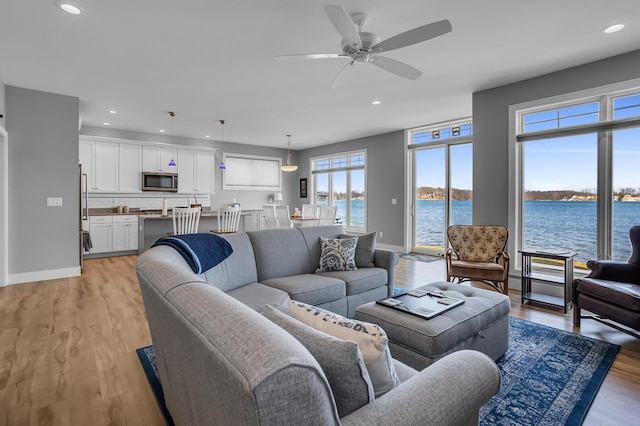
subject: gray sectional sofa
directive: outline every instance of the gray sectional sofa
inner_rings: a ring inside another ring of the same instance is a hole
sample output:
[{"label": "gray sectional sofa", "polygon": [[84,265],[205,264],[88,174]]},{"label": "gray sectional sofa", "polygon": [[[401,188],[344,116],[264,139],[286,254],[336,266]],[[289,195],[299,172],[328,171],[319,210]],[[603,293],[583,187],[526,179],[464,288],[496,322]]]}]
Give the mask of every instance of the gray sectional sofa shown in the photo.
[{"label": "gray sectional sofa", "polygon": [[320,255],[319,237],[335,238],[343,232],[342,227],[310,227],[233,234],[225,236],[235,251],[226,260],[203,274],[195,274],[177,251],[167,246],[152,247],[138,258],[137,271],[167,406],[176,425],[339,425],[477,424],[479,407],[499,391],[500,371],[489,357],[475,351],[461,351],[446,357],[420,372],[394,360],[394,366],[403,384],[345,416],[339,414],[329,381],[318,361],[300,341],[261,314],[266,304],[282,308],[291,299],[317,305],[351,318],[358,305],[392,294],[394,268],[398,257],[393,251],[375,250],[375,267],[346,272],[315,273]]},{"label": "gray sectional sofa", "polygon": [[345,233],[341,226],[318,226],[228,234],[223,236],[232,246],[233,254],[223,262],[203,274],[202,279],[258,311],[266,304],[277,306],[284,305],[291,299],[310,304],[353,318],[356,306],[392,295],[395,270],[398,257],[395,252],[387,250],[371,250],[375,260],[373,267],[360,268],[354,271],[317,272],[321,250],[320,237],[337,238]]}]

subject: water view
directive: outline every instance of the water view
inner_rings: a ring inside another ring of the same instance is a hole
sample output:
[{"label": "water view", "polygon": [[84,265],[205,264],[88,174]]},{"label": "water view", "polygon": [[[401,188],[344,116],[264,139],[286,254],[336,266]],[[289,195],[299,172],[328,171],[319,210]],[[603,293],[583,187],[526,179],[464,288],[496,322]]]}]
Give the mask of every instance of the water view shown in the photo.
[{"label": "water view", "polygon": [[[523,244],[525,248],[547,249],[578,252],[575,261],[582,262],[596,258],[596,202],[590,201],[526,201],[524,208],[524,227],[525,231]],[[423,247],[443,250],[446,245],[446,235],[443,221],[445,204],[443,200],[418,200],[416,208],[416,244]],[[631,254],[631,248],[628,235],[630,227],[640,224],[640,202],[628,202],[614,201],[613,240],[613,259],[627,261]],[[457,200],[452,202],[452,224],[472,224],[472,200]]]}]

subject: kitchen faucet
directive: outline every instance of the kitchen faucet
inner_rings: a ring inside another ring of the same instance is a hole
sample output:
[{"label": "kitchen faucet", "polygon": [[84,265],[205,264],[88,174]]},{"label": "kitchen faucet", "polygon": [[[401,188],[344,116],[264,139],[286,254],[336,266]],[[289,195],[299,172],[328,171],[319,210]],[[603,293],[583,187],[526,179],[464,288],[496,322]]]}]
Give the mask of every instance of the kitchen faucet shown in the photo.
[{"label": "kitchen faucet", "polygon": [[[192,207],[202,207],[201,204],[199,204],[196,194],[190,194],[188,200],[189,206]],[[191,198],[192,196],[195,200],[195,202],[193,205],[191,202]]]}]

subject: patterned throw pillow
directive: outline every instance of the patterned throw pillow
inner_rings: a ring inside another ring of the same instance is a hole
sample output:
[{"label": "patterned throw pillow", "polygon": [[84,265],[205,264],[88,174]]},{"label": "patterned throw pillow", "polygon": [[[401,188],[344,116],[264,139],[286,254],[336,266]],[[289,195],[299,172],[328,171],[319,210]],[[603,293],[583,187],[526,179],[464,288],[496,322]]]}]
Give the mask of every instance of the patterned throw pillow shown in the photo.
[{"label": "patterned throw pillow", "polygon": [[320,264],[316,272],[343,271],[348,271],[357,270],[355,259],[355,254],[358,238],[356,237],[345,239],[329,239],[320,237],[321,243],[321,249]]},{"label": "patterned throw pillow", "polygon": [[331,388],[340,418],[357,410],[375,399],[374,390],[360,350],[355,342],[344,340],[320,331],[288,315],[267,304],[264,309],[263,315],[292,335],[306,347],[320,365],[326,376]]},{"label": "patterned throw pillow", "polygon": [[318,330],[338,338],[355,342],[360,350],[369,374],[370,379],[373,386],[376,399],[402,383],[396,373],[391,354],[388,345],[388,339],[384,330],[375,324],[349,319],[336,314],[314,306],[295,301],[289,301],[290,314],[298,320]]}]

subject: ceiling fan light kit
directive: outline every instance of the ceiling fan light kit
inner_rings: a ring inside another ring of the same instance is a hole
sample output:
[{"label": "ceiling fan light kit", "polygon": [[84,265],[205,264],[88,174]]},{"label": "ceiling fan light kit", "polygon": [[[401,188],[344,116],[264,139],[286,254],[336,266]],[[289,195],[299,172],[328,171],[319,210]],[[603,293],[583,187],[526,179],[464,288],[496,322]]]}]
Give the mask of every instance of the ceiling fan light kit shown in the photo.
[{"label": "ceiling fan light kit", "polygon": [[342,38],[341,49],[343,53],[337,54],[315,53],[311,54],[276,56],[275,60],[347,58],[351,61],[342,68],[334,79],[332,85],[334,87],[340,75],[346,70],[348,66],[363,63],[370,63],[388,72],[407,79],[414,80],[423,75],[421,71],[403,62],[377,55],[386,52],[419,43],[445,34],[453,30],[451,24],[448,20],[441,20],[412,29],[382,41],[376,34],[362,31],[362,27],[368,22],[368,15],[364,13],[355,13],[350,17],[341,5],[325,5],[324,9],[329,19]]}]

